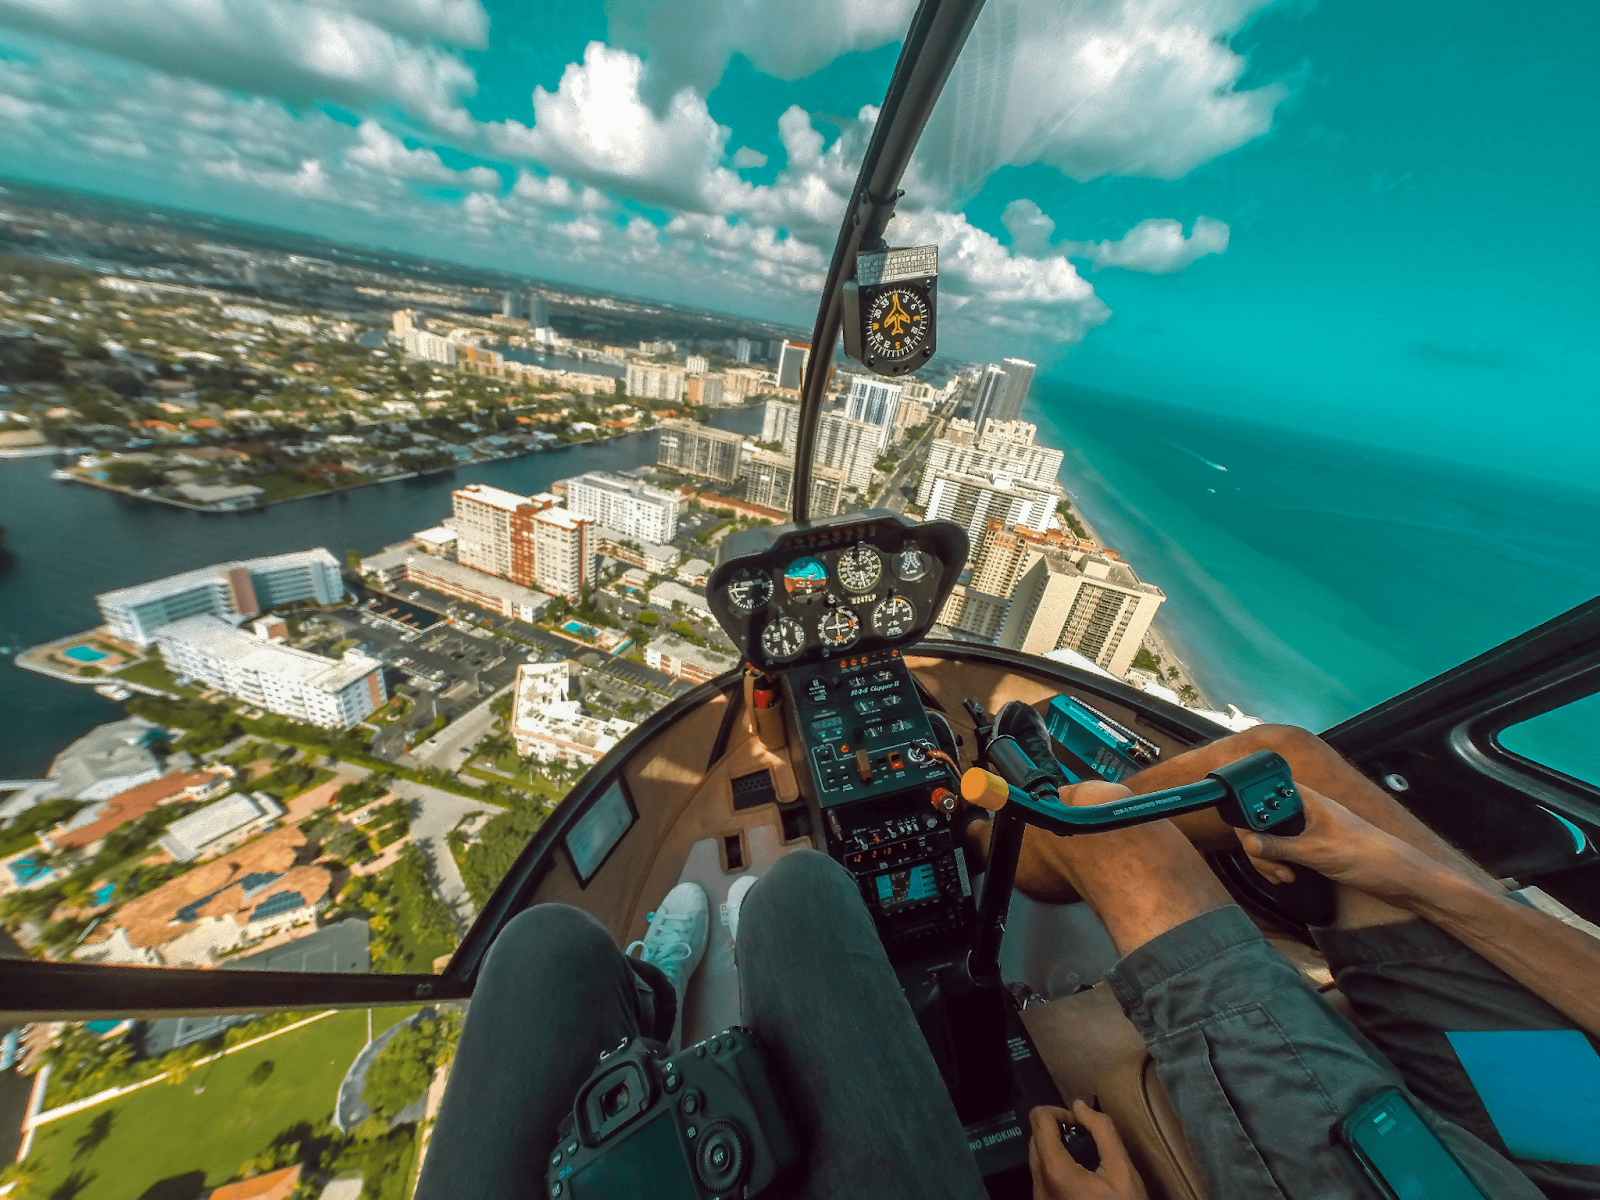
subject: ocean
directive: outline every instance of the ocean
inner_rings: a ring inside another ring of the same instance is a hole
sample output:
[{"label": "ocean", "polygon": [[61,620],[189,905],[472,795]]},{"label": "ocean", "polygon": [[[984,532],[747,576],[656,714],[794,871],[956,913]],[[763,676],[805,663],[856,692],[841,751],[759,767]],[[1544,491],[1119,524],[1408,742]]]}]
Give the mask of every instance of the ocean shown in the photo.
[{"label": "ocean", "polygon": [[[1042,379],[1035,384],[1025,417],[1039,425],[1039,441],[1065,449],[1061,480],[1102,537],[1168,597],[1156,620],[1214,704],[1233,703],[1254,716],[1324,729],[1600,594],[1600,492],[1431,458],[1423,445],[1402,453]],[[1525,731],[1547,761],[1590,778],[1600,778],[1593,702]],[[1586,746],[1566,745],[1579,727],[1589,732]],[[1523,749],[1514,733],[1506,744]]]}]

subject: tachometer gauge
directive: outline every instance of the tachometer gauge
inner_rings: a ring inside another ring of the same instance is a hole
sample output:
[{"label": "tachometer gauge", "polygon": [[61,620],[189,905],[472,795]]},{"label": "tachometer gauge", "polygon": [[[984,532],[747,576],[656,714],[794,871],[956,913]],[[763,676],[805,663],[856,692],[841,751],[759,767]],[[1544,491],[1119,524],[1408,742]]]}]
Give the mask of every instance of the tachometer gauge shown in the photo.
[{"label": "tachometer gauge", "polygon": [[761,646],[770,660],[785,661],[798,656],[805,647],[806,639],[805,631],[799,622],[788,616],[781,616],[764,627],[761,636]]},{"label": "tachometer gauge", "polygon": [[836,565],[837,575],[842,585],[851,591],[864,592],[874,587],[881,578],[883,569],[882,559],[876,550],[863,543],[841,552]]},{"label": "tachometer gauge", "polygon": [[785,570],[783,580],[785,591],[788,596],[798,599],[803,599],[821,591],[827,585],[827,570],[821,560],[814,557],[808,556],[794,560]]},{"label": "tachometer gauge", "polygon": [[888,638],[902,637],[909,633],[915,624],[915,611],[909,601],[899,597],[894,597],[881,602],[873,611],[871,619],[873,629],[878,635]]},{"label": "tachometer gauge", "polygon": [[858,639],[860,632],[860,622],[854,611],[842,606],[828,611],[820,620],[818,630],[823,643],[833,649],[844,649],[851,645]]},{"label": "tachometer gauge", "polygon": [[917,582],[924,578],[929,572],[930,557],[927,553],[914,547],[907,547],[894,557],[894,569],[897,576],[904,582]]},{"label": "tachometer gauge", "polygon": [[755,573],[748,570],[740,570],[726,586],[725,592],[729,605],[734,611],[743,615],[749,615],[765,607],[773,595],[773,584],[765,573]]}]

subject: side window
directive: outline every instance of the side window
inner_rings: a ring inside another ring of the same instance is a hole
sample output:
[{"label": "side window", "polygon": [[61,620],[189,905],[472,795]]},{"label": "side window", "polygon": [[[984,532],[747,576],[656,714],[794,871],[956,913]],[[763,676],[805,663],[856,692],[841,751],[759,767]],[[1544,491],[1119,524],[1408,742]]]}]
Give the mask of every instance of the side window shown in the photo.
[{"label": "side window", "polygon": [[1600,785],[1600,714],[1600,692],[1505,729],[1497,739],[1508,750],[1595,786]]},{"label": "side window", "polygon": [[154,1200],[191,1200],[231,1182],[251,1181],[247,1194],[273,1196],[317,1194],[328,1180],[349,1180],[334,1196],[402,1197],[414,1190],[421,1129],[435,1115],[455,1049],[462,1016],[454,1006],[284,1013],[264,1017],[180,1018],[35,1025],[7,1034],[5,1086],[19,1110],[34,1105],[9,1176],[26,1196],[123,1196]]}]

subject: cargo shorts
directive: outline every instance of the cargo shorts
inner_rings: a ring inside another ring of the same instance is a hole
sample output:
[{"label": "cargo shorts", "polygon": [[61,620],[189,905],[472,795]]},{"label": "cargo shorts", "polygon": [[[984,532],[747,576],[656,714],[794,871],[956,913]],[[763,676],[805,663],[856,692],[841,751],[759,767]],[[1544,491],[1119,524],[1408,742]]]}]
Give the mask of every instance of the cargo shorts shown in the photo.
[{"label": "cargo shorts", "polygon": [[1329,1200],[1374,1194],[1331,1138],[1337,1122],[1383,1086],[1400,1087],[1488,1197],[1561,1200],[1600,1197],[1600,1168],[1512,1160],[1445,1036],[1447,1031],[1570,1028],[1572,1023],[1444,932],[1421,921],[1359,930],[1318,930],[1315,935],[1357,1019],[1354,1025],[1330,1005],[1294,966],[1273,949],[1242,910],[1232,905],[1202,914],[1126,955],[1106,980],[1148,1046],[1165,1089],[1187,1133],[1194,1160],[1214,1200]]}]

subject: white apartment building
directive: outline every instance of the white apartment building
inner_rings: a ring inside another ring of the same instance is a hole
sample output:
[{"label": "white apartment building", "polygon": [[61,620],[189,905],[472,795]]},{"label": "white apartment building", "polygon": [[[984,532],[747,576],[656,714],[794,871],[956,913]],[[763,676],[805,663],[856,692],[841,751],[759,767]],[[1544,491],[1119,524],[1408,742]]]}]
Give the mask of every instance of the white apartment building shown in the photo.
[{"label": "white apartment building", "polygon": [[842,471],[848,486],[865,493],[870,487],[873,468],[880,453],[879,428],[871,424],[851,419],[841,412],[829,412],[822,415],[818,424],[815,464]]},{"label": "white apartment building", "polygon": [[536,583],[541,589],[577,601],[583,588],[592,583],[595,573],[596,545],[593,521],[562,508],[548,507],[533,516],[532,533]]},{"label": "white apartment building", "polygon": [[737,481],[740,473],[740,463],[743,435],[690,421],[669,420],[661,422],[659,433],[657,465],[668,467],[686,474],[707,478],[730,485]]},{"label": "white apartment building", "polygon": [[778,400],[768,400],[763,407],[763,425],[760,440],[766,443],[779,443],[783,449],[783,453],[792,458],[795,452],[799,426],[799,407],[794,403]]},{"label": "white apartment building", "polygon": [[881,455],[890,445],[902,400],[902,385],[886,383],[872,377],[855,376],[852,380],[846,402],[845,413],[851,419],[877,426],[881,435],[877,452]]},{"label": "white apartment building", "polygon": [[926,518],[952,520],[966,529],[972,546],[976,547],[990,520],[998,520],[1007,526],[1021,525],[1040,532],[1047,530],[1059,498],[1055,490],[1004,473],[986,475],[929,471],[932,481],[926,504]]},{"label": "white apartment building", "polygon": [[[676,533],[677,521],[688,501],[677,493],[605,472],[591,472],[567,480],[567,506],[571,513],[640,542],[670,543]],[[733,450],[737,456],[737,439]]]},{"label": "white apartment building", "polygon": [[685,392],[686,372],[681,366],[634,362],[628,364],[625,380],[625,392],[632,397],[668,401],[683,400]]},{"label": "white apartment building", "polygon": [[703,374],[709,370],[709,359],[702,355],[688,355],[685,361],[685,368],[688,374],[692,375]]},{"label": "white apartment building", "polygon": [[524,664],[518,668],[511,718],[507,725],[519,755],[586,767],[599,760],[637,725],[619,718],[601,719],[584,715],[578,702],[569,697],[574,667],[564,662],[551,664]]},{"label": "white apartment building", "polygon": [[1040,655],[1062,648],[1075,650],[1115,676],[1124,677],[1165,594],[1156,586],[1141,582],[1125,564],[1086,552],[1043,550],[1032,553],[1015,586],[1008,612],[995,640],[1002,647]]},{"label": "white apartment building", "polygon": [[929,449],[927,464],[918,487],[916,503],[926,509],[937,475],[941,473],[980,475],[1007,474],[1040,487],[1053,486],[1065,455],[1062,450],[1035,443],[1036,427],[1028,423],[987,420],[976,437],[968,421],[951,421],[944,435],[934,439]]},{"label": "white apartment building", "polygon": [[[790,457],[759,449],[746,452],[743,471],[746,484],[745,499],[750,503],[786,512],[792,509],[794,465]],[[844,501],[844,473],[836,469],[814,465],[810,487],[810,510],[812,518],[835,515],[840,511]]]},{"label": "white apartment building", "polygon": [[97,595],[96,600],[111,636],[144,647],[152,643],[161,627],[190,616],[248,617],[275,606],[304,601],[325,605],[338,603],[345,594],[338,561],[324,547],[306,551],[222,563]]},{"label": "white apartment building", "polygon": [[418,329],[413,329],[402,333],[401,338],[406,353],[418,358],[448,366],[456,366],[459,347],[455,341]]},{"label": "white apartment building", "polygon": [[162,627],[156,640],[167,667],[177,679],[203,682],[247,703],[295,720],[328,728],[348,728],[381,707],[388,699],[380,662],[350,650],[342,660],[329,659],[246,633],[215,616],[196,615]]}]

